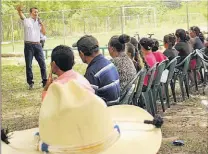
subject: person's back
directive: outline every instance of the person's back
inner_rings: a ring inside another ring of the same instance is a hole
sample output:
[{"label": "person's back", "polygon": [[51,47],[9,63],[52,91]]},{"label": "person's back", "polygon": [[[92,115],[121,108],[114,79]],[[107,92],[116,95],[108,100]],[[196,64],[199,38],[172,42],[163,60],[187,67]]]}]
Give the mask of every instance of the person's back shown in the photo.
[{"label": "person's back", "polygon": [[152,48],[152,52],[156,60],[156,62],[160,63],[161,62],[166,59],[168,58],[164,55],[164,54],[159,51],[159,43],[157,39],[152,39],[154,43],[154,44]]},{"label": "person's back", "polygon": [[122,91],[126,85],[136,76],[136,70],[134,65],[130,58],[124,53],[123,53],[121,54],[119,55],[121,56],[112,59],[112,62],[116,67],[118,71],[120,79],[120,83],[121,89]]},{"label": "person's back", "polygon": [[177,29],[179,30],[176,30],[176,34],[175,34],[177,38],[177,43],[174,47],[179,53],[178,52],[178,56],[180,56],[180,59],[177,61],[180,62],[190,54],[193,50],[190,43],[188,43],[187,38],[185,31],[186,30],[181,29]]},{"label": "person's back", "polygon": [[106,105],[110,105],[116,102],[118,102],[118,100],[120,93],[119,80],[119,76],[117,71],[113,63],[112,63],[108,60],[102,55],[100,54],[94,58],[88,66],[85,75],[84,75],[86,78],[91,84],[91,85],[95,90],[97,95],[103,99],[108,104]]},{"label": "person's back", "polygon": [[[152,39],[148,38],[142,38],[140,41],[141,49],[142,53],[141,54],[144,59],[144,62],[146,66],[146,68],[152,68],[157,62],[153,53],[152,54],[152,49],[154,45],[154,41]],[[145,91],[148,84],[148,83],[149,78],[147,74],[144,79],[143,90],[144,91]]]},{"label": "person's back", "polygon": [[153,52],[153,54],[156,60],[156,62],[160,63],[161,62],[164,60],[168,59],[167,58],[164,54],[159,51],[155,51],[157,52]]},{"label": "person's back", "polygon": [[195,26],[191,26],[193,27],[190,27],[190,37],[191,37],[190,41],[194,50],[198,49],[202,49],[204,46],[203,42],[204,44],[204,37],[199,28],[200,27]]},{"label": "person's back", "polygon": [[127,35],[124,34],[119,36],[114,36],[110,39],[108,44],[109,48],[108,48],[110,56],[114,59],[110,60],[113,62],[117,69],[119,74],[121,91],[122,91],[129,82],[133,80],[136,75],[137,72],[135,67],[132,61],[125,52],[125,47],[127,42],[128,43],[130,41],[130,37]]},{"label": "person's back", "polygon": [[171,61],[173,59],[177,56],[178,56],[178,52],[174,47],[176,40],[175,35],[173,34],[167,34],[166,36],[165,34],[163,41],[165,49],[166,50],[162,53]]},{"label": "person's back", "polygon": [[90,82],[91,86],[95,89],[95,93],[105,101],[108,106],[113,105],[118,103],[120,96],[119,76],[117,71],[113,63],[112,63],[103,56],[99,51],[99,47],[98,42],[96,38],[90,35],[86,35],[82,37],[73,45],[73,47],[77,47],[79,52],[79,55],[83,62],[88,64],[88,66],[85,75],[84,75],[86,79]]}]

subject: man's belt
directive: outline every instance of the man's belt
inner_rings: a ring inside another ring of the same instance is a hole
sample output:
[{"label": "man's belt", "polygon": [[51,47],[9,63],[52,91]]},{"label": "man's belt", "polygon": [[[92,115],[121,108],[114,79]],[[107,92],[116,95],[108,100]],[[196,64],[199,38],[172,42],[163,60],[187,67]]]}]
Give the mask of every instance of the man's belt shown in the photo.
[{"label": "man's belt", "polygon": [[35,42],[25,41],[25,43],[30,44],[40,44],[40,42]]}]

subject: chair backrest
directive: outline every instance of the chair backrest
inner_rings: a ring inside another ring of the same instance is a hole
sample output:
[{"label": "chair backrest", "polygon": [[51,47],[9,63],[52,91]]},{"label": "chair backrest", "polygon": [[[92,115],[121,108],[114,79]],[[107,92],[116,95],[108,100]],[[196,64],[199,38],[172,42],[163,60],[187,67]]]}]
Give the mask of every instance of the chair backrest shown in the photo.
[{"label": "chair backrest", "polygon": [[154,81],[153,79],[153,84],[154,86],[159,85],[160,85],[160,82],[162,74],[169,60],[167,59],[168,60],[164,60],[157,65],[155,74],[156,74]]},{"label": "chair backrest", "polygon": [[169,62],[166,67],[166,70],[167,68],[169,70],[167,80],[166,82],[168,82],[166,83],[170,82],[173,77],[175,68],[177,63],[177,59],[180,57],[178,56],[176,57]]},{"label": "chair backrest", "polygon": [[127,95],[129,90],[131,89],[133,84],[134,84],[134,88],[136,84],[139,76],[141,72],[142,71],[139,71],[134,78],[134,79],[129,82],[124,88],[121,93],[120,102],[124,100],[122,99],[127,99],[124,97],[128,97],[128,95]]},{"label": "chair backrest", "polygon": [[146,74],[148,77],[148,83],[146,91],[149,91],[151,87],[155,76],[156,68],[158,63],[155,64],[155,65],[148,70]]},{"label": "chair backrest", "polygon": [[136,87],[135,96],[133,97],[138,98],[139,98],[142,92],[142,88],[144,83],[144,79],[147,72],[146,68],[142,68],[142,70],[140,70],[140,74],[138,78],[138,81]]},{"label": "chair backrest", "polygon": [[125,95],[122,100],[120,100],[119,104],[130,104],[131,102],[130,98],[131,100],[133,93],[134,95],[135,85],[136,84],[132,84],[130,88],[131,89],[128,89],[127,93]]},{"label": "chair backrest", "polygon": [[196,50],[196,53],[201,60],[204,68],[206,72],[207,71],[208,73],[208,60],[204,59],[204,53],[200,50]]},{"label": "chair backrest", "polygon": [[190,53],[183,61],[176,65],[176,68],[182,67],[182,72],[183,74],[187,74],[189,67],[190,61],[193,54],[196,54],[194,52],[192,53]]}]

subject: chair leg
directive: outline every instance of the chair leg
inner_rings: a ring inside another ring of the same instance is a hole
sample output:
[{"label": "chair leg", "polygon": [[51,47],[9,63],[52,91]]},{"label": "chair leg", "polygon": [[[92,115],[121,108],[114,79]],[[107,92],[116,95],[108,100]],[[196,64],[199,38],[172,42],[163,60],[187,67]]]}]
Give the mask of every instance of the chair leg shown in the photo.
[{"label": "chair leg", "polygon": [[196,69],[193,70],[194,76],[194,80],[195,86],[195,90],[198,91],[198,87],[197,78],[197,73]]},{"label": "chair leg", "polygon": [[158,90],[161,103],[163,112],[165,112],[165,108],[163,100],[162,90],[162,86],[161,88],[162,84],[161,86],[159,86]]},{"label": "chair leg", "polygon": [[146,107],[146,109],[151,115],[152,113],[152,112],[149,99],[148,92],[142,92],[142,96],[141,94],[142,98],[142,100],[143,100]]},{"label": "chair leg", "polygon": [[[171,80],[170,84],[172,93],[174,100],[175,103],[176,101],[176,97],[175,90],[175,86],[176,80],[174,79],[172,80]],[[168,87],[168,83],[166,83],[167,85],[166,86]]]},{"label": "chair leg", "polygon": [[182,95],[183,102],[184,100],[185,102],[185,97],[183,83],[183,79],[184,81],[183,76],[179,76],[178,78],[181,91]]},{"label": "chair leg", "polygon": [[187,96],[189,99],[189,85],[188,81],[189,83],[188,75],[186,75],[184,79],[185,87]]},{"label": "chair leg", "polygon": [[154,117],[157,112],[157,107],[155,103],[154,104],[153,93],[151,89],[150,89],[148,93],[149,95],[150,105],[152,110],[152,114]]},{"label": "chair leg", "polygon": [[[168,108],[170,108],[169,95],[168,83],[163,84],[165,85],[165,91],[166,97],[166,101]],[[174,97],[176,96],[174,96],[175,94],[175,90],[174,93],[173,97]],[[175,99],[176,98],[174,98],[175,103],[176,102]],[[172,90],[172,92],[173,92],[173,91]]]}]

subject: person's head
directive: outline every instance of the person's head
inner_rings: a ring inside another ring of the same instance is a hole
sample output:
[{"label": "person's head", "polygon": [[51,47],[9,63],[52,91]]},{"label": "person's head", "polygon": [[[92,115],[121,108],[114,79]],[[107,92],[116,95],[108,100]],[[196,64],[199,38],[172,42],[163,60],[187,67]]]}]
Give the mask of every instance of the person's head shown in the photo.
[{"label": "person's head", "polygon": [[154,46],[152,48],[152,52],[156,52],[159,48],[159,43],[157,39],[152,39],[154,43]]},{"label": "person's head", "polygon": [[58,75],[58,76],[62,74],[62,73],[72,69],[73,66],[75,62],[74,61],[74,55],[72,49],[69,47],[64,45],[60,45],[56,47],[52,50],[51,59],[51,65],[52,73]]},{"label": "person's head", "polygon": [[99,53],[100,55],[99,48],[99,44],[97,39],[91,35],[84,35],[84,36],[80,38],[77,42],[78,43],[76,43],[71,46],[76,47],[77,47],[79,54],[80,58],[82,59],[83,63],[85,63],[89,64],[93,58],[94,59]]},{"label": "person's head", "polygon": [[141,46],[141,50],[143,53],[146,52],[151,52],[152,49],[154,45],[154,41],[150,38],[142,38],[139,42],[139,43]]},{"label": "person's head", "polygon": [[186,33],[184,29],[177,29],[175,33],[175,35],[178,43],[179,42],[187,42],[187,37]]},{"label": "person's head", "polygon": [[38,18],[38,8],[34,7],[30,8],[30,14],[31,18],[36,19]]},{"label": "person's head", "polygon": [[113,58],[118,56],[119,54],[120,53],[125,51],[125,44],[129,42],[130,40],[130,36],[129,36],[125,34],[118,36],[117,35],[110,38],[112,39],[109,40],[108,47],[109,53],[112,58],[113,56]]},{"label": "person's head", "polygon": [[129,42],[127,44],[126,42],[125,49],[126,53],[129,57],[129,58],[133,60],[135,55],[135,46]]},{"label": "person's head", "polygon": [[190,26],[190,37],[193,38],[197,36],[197,38],[198,36],[203,43],[204,41],[204,37],[200,30],[200,28],[196,26],[192,26],[191,28]]},{"label": "person's head", "polygon": [[173,49],[171,48],[175,45],[176,39],[174,34],[167,34],[169,35],[165,35],[163,40],[165,49]]}]

